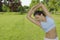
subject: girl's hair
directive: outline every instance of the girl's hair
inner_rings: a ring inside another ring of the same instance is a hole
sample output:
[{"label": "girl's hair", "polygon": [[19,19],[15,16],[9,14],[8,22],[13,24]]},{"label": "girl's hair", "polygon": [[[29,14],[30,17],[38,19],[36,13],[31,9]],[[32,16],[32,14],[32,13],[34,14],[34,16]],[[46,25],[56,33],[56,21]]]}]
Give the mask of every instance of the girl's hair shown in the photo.
[{"label": "girl's hair", "polygon": [[41,14],[45,17],[46,16],[43,11],[36,11],[34,12],[34,16],[37,15],[41,15]]}]

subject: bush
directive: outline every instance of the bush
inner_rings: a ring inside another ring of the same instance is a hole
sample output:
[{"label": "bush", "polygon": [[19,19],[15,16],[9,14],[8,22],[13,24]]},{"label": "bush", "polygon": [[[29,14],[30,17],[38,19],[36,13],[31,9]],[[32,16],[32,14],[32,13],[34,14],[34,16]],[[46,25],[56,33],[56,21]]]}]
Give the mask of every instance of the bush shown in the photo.
[{"label": "bush", "polygon": [[3,12],[9,12],[10,11],[9,7],[3,4],[3,8],[2,6]]}]

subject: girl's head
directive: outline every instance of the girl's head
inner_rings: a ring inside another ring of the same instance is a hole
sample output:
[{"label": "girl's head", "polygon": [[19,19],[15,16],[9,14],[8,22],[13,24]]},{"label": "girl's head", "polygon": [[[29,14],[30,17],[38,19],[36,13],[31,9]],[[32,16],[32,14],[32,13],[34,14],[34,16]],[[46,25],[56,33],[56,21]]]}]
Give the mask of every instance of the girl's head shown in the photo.
[{"label": "girl's head", "polygon": [[43,11],[35,11],[34,14],[35,19],[39,21],[45,20],[44,19],[46,16]]}]

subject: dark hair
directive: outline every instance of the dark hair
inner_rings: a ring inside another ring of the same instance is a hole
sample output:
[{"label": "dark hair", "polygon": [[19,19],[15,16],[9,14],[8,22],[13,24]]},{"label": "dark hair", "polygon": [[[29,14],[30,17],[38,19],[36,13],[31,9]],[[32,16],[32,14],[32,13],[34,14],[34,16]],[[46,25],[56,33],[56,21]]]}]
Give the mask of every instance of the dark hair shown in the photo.
[{"label": "dark hair", "polygon": [[43,14],[43,16],[46,16],[43,11],[35,11],[34,13],[34,17],[35,15],[39,15]]}]

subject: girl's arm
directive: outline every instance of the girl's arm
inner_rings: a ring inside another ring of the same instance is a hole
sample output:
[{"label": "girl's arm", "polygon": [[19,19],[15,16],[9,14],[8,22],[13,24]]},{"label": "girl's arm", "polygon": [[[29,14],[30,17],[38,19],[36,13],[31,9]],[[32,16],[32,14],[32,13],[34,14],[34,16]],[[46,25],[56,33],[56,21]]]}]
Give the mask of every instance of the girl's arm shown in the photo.
[{"label": "girl's arm", "polygon": [[40,2],[41,7],[45,14],[46,15],[50,17],[53,17],[49,14],[51,14],[47,9],[45,6],[46,5],[44,5],[41,3]]},{"label": "girl's arm", "polygon": [[39,26],[40,26],[40,22],[36,21],[32,16],[33,13],[40,7],[40,3],[38,3],[38,4],[32,7],[29,11],[27,15],[27,17],[30,21]]}]

